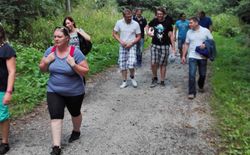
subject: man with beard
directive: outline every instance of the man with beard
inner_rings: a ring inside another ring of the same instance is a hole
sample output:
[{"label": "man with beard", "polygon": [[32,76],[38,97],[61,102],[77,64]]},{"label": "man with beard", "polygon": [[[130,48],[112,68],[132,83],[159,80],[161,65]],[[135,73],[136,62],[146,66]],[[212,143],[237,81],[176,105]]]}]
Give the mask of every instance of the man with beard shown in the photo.
[{"label": "man with beard", "polygon": [[124,9],[123,14],[123,19],[117,21],[113,31],[113,37],[120,43],[119,54],[119,66],[121,70],[122,74],[123,81],[121,85],[120,84],[120,88],[124,88],[128,86],[127,81],[127,70],[131,71],[130,72],[131,84],[132,82],[133,87],[137,87],[137,83],[134,76],[136,63],[136,44],[141,38],[141,33],[139,24],[136,21],[132,20],[132,11],[128,9]]}]

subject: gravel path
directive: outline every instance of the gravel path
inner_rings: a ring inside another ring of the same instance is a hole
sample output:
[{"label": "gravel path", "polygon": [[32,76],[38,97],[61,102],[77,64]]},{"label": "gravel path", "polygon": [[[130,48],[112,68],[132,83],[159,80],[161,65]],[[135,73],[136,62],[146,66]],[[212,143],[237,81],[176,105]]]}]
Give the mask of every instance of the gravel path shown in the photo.
[{"label": "gravel path", "polygon": [[[149,51],[146,51],[143,57],[143,67],[136,70],[136,78],[138,82],[138,88],[133,88],[131,85],[124,89],[120,89],[121,77],[119,70],[116,68],[109,69],[105,72],[95,76],[91,81],[88,81],[88,86],[82,110],[83,114],[82,134],[80,140],[70,144],[67,143],[72,127],[71,120],[67,111],[64,121],[62,142],[63,152],[64,155],[161,155],[210,155],[217,154],[216,150],[213,146],[215,141],[211,127],[214,121],[210,114],[210,108],[208,103],[209,97],[209,86],[206,84],[206,92],[202,94],[198,93],[194,100],[187,100],[187,65],[181,65],[178,59],[175,63],[168,66],[166,83],[166,87],[162,87],[158,86],[154,88],[149,87],[151,82],[150,59]],[[8,155],[47,155],[51,150],[51,140],[50,123],[47,110],[45,104],[33,113],[23,118],[12,123],[10,140],[11,148]]]}]

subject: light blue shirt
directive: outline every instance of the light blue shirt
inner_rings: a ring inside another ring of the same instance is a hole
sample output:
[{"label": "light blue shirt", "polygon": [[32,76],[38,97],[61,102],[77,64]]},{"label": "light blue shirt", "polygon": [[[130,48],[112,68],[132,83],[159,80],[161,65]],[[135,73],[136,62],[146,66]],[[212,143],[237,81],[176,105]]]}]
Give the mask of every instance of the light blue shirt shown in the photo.
[{"label": "light blue shirt", "polygon": [[[64,96],[75,96],[83,94],[85,90],[84,88],[83,79],[80,75],[75,72],[67,62],[66,60],[67,56],[63,58],[59,58],[57,55],[57,51],[55,51],[55,60],[49,65],[48,70],[50,74],[49,79],[47,83],[47,91],[50,92],[54,92]],[[84,60],[85,60],[85,56],[82,53],[78,48],[75,48],[74,54],[73,56],[76,62],[76,64],[78,64]],[[46,51],[44,55],[46,58],[51,52],[52,47],[51,47],[46,50]]]},{"label": "light blue shirt", "polygon": [[175,23],[177,30],[178,28],[178,39],[182,39],[185,40],[187,31],[189,30],[189,21],[187,20],[180,20],[176,21],[176,25]]}]

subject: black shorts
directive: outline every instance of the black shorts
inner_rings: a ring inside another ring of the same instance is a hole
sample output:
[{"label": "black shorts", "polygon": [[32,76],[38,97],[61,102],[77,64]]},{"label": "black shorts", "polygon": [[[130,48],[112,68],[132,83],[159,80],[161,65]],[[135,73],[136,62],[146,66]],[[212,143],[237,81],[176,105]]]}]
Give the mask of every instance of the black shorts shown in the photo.
[{"label": "black shorts", "polygon": [[80,115],[81,113],[81,109],[82,103],[84,96],[84,94],[76,96],[63,96],[56,93],[48,92],[47,93],[47,100],[48,108],[51,120],[52,119],[63,119],[64,117],[64,110],[65,106],[66,106],[68,110],[71,115],[71,116],[76,117]]}]

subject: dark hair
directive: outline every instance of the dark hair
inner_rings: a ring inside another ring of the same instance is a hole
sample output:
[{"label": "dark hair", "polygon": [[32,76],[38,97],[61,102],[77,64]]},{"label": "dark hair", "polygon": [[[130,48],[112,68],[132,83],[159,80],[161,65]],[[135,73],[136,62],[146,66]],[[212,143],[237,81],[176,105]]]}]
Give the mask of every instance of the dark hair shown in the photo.
[{"label": "dark hair", "polygon": [[182,17],[186,14],[184,13],[180,13],[179,19],[180,18]]},{"label": "dark hair", "polygon": [[199,22],[199,18],[195,16],[193,17],[192,17],[188,20],[193,20],[195,22]]},{"label": "dark hair", "polygon": [[136,7],[135,12],[139,11],[143,12],[142,8],[137,8]]},{"label": "dark hair", "polygon": [[126,13],[132,13],[131,9],[127,8],[126,8],[122,11],[123,15],[124,17]]},{"label": "dark hair", "polygon": [[66,20],[68,20],[74,23],[73,25],[76,29],[76,25],[75,22],[73,18],[69,16],[68,16],[64,18],[63,25],[64,26],[66,27]]},{"label": "dark hair", "polygon": [[204,11],[200,11],[200,15],[205,16],[205,12]]},{"label": "dark hair", "polygon": [[157,11],[159,11],[163,13],[165,16],[166,12],[165,8],[161,7],[158,7],[155,12],[155,16],[157,13]]},{"label": "dark hair", "polygon": [[0,42],[1,44],[5,42],[6,40],[6,34],[4,29],[2,25],[0,23]]},{"label": "dark hair", "polygon": [[70,37],[70,35],[69,31],[67,27],[61,26],[63,27],[55,27],[54,31],[59,30],[62,32],[63,32],[64,35]]}]

